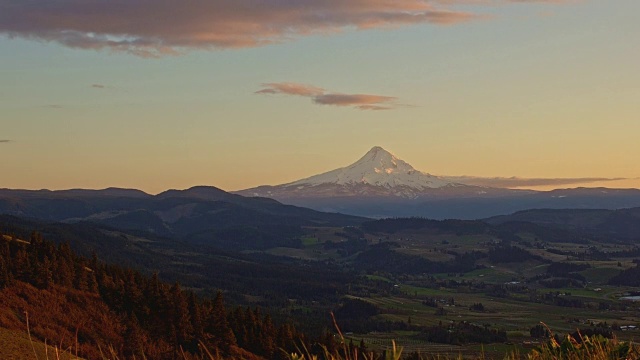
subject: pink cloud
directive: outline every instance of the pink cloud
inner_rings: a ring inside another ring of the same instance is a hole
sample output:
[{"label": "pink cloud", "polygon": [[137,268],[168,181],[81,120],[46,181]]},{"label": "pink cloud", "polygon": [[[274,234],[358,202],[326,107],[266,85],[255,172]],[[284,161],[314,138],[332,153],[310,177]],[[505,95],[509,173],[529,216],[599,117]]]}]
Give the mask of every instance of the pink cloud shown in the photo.
[{"label": "pink cloud", "polygon": [[397,99],[394,97],[376,95],[362,94],[347,94],[330,93],[313,97],[313,101],[318,104],[324,105],[345,106],[355,106],[364,110],[377,110],[390,109],[390,104]]},{"label": "pink cloud", "polygon": [[469,12],[455,10],[451,8],[470,5],[476,10],[481,6],[514,3],[572,3],[580,0],[314,0],[310,1],[290,0],[192,0],[170,1],[144,0],[0,0],[0,35],[55,42],[74,48],[126,52],[142,57],[156,57],[179,54],[192,49],[221,49],[255,47],[292,40],[301,36],[336,33],[355,29],[392,28],[418,24],[451,25],[485,17]]},{"label": "pink cloud", "polygon": [[531,178],[509,177],[484,177],[462,176],[449,176],[447,178],[453,181],[469,185],[503,188],[533,187],[538,186],[557,186],[583,184],[598,182],[606,182],[623,180],[627,180],[627,178],[608,178],[596,177],[574,178]]},{"label": "pink cloud", "polygon": [[334,33],[354,29],[388,28],[417,24],[431,24],[446,25],[473,20],[475,15],[469,13],[444,9],[430,2],[419,0],[326,0],[319,1],[275,0],[256,1],[248,0],[193,0],[171,1],[141,0],[34,0],[28,1],[0,0],[0,32],[9,36],[56,42],[72,48],[91,49],[106,49],[117,52],[126,52],[143,57],[154,57],[179,54],[190,49],[215,49],[253,47],[286,41],[312,34]]},{"label": "pink cloud", "polygon": [[265,88],[255,92],[258,94],[282,94],[304,96],[315,96],[323,94],[325,90],[324,89],[309,85],[294,83],[285,82],[283,83],[268,83],[262,84]]},{"label": "pink cloud", "polygon": [[371,105],[358,105],[357,108],[361,110],[370,110],[374,111],[383,110],[389,110],[393,108],[389,106]]},{"label": "pink cloud", "polygon": [[281,83],[268,83],[262,84],[264,88],[255,92],[257,94],[281,94],[307,97],[311,98],[314,103],[321,105],[328,105],[353,107],[362,110],[386,110],[394,108],[396,97],[366,94],[327,93],[324,89],[310,85],[287,82]]}]

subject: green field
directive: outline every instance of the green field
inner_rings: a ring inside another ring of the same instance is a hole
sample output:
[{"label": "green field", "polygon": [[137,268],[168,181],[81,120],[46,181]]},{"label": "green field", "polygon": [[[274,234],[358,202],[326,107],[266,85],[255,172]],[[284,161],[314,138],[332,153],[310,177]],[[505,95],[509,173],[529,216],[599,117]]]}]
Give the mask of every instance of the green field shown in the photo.
[{"label": "green field", "polygon": [[[381,312],[373,318],[382,321],[403,322],[418,326],[431,326],[462,321],[507,331],[509,344],[467,344],[462,346],[431,343],[417,339],[415,331],[373,332],[347,335],[357,344],[362,340],[368,347],[376,349],[390,348],[392,339],[403,346],[406,352],[454,355],[476,355],[482,351],[487,358],[502,358],[505,353],[514,351],[524,353],[541,341],[530,336],[530,328],[543,322],[556,333],[566,334],[581,328],[588,328],[600,323],[623,325],[640,325],[640,303],[624,303],[618,300],[624,293],[638,289],[606,285],[608,280],[624,269],[634,266],[630,259],[612,259],[604,260],[584,259],[576,255],[564,255],[548,251],[551,249],[569,254],[585,253],[588,248],[604,252],[625,250],[633,245],[590,243],[579,244],[573,243],[533,244],[538,238],[530,234],[519,234],[522,241],[514,244],[538,258],[520,262],[494,263],[486,259],[479,259],[477,269],[463,273],[448,274],[394,275],[383,272],[368,273],[364,277],[368,280],[386,285],[386,290],[366,296],[357,293],[351,296],[375,305]],[[431,261],[445,262],[453,260],[455,254],[470,252],[485,253],[499,241],[490,235],[465,235],[424,233],[419,231],[403,231],[383,236],[367,234],[366,239],[371,245],[383,241],[395,242],[398,253],[423,257]],[[551,262],[567,263],[589,267],[576,273],[584,278],[584,285],[548,288],[535,279],[545,277]],[[327,241],[338,242],[347,240],[326,229],[302,240],[307,258],[325,259],[332,256],[334,260],[348,264],[351,259],[341,257],[322,248],[322,244]],[[638,339],[640,331],[625,332],[614,329],[616,336],[623,340]],[[488,286],[507,287],[506,293],[499,296],[490,292]],[[437,308],[422,304],[425,299],[436,300]],[[484,311],[470,310],[473,304],[483,304]],[[579,307],[557,305],[571,301],[579,303]],[[449,280],[464,285],[444,286]]]}]

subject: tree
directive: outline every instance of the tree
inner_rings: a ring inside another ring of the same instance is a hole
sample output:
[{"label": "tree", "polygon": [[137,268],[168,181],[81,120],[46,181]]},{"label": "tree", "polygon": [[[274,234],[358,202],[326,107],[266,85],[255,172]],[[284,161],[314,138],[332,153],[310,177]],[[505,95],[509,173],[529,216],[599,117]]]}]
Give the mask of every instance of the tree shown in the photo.
[{"label": "tree", "polygon": [[187,298],[189,314],[190,314],[191,325],[193,329],[193,334],[197,340],[202,340],[204,336],[204,326],[202,316],[201,306],[194,292],[189,292]]},{"label": "tree", "polygon": [[0,289],[1,289],[9,285],[11,281],[11,275],[8,266],[6,265],[6,261],[4,257],[0,255]]},{"label": "tree", "polygon": [[212,307],[208,318],[205,331],[212,335],[211,341],[214,346],[226,353],[228,353],[231,346],[236,344],[235,336],[230,327],[228,321],[222,292],[218,292],[213,301]]},{"label": "tree", "polygon": [[538,324],[536,325],[530,329],[530,333],[531,337],[538,338],[548,338],[550,334],[548,330],[542,325]]},{"label": "tree", "polygon": [[189,307],[186,299],[180,287],[179,283],[176,282],[170,289],[170,297],[173,304],[173,323],[175,327],[175,343],[180,346],[189,345],[193,338],[193,329],[189,312]]}]

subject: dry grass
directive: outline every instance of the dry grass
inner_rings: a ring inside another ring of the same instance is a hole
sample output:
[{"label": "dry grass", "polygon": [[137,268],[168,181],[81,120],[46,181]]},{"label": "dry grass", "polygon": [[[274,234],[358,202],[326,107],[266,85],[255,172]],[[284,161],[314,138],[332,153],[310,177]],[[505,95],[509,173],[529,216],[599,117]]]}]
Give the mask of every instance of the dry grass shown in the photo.
[{"label": "dry grass", "polygon": [[[546,343],[527,354],[511,353],[504,356],[503,360],[640,360],[640,346],[630,342],[619,341],[615,338],[607,339],[600,336],[589,337],[580,335],[577,339],[569,335],[559,341],[553,337]],[[31,337],[28,313],[25,313],[27,334],[0,328],[0,355],[2,359],[11,360],[33,359],[40,360],[81,360],[77,353],[77,344],[75,355],[72,349],[64,349],[33,341]],[[341,342],[339,350],[331,352],[324,346],[320,355],[313,354],[306,346],[299,348],[297,353],[287,354],[288,360],[401,360],[403,356],[403,349],[392,342],[392,347],[383,354],[365,353],[359,352],[357,348],[350,349],[334,318],[334,324]],[[199,356],[192,355],[181,352],[181,359],[186,360],[226,360],[217,353],[212,353],[201,343],[200,350],[203,355]],[[422,354],[416,357],[420,360],[462,360],[464,356],[449,357],[437,355]],[[126,360],[119,358],[117,352],[112,348],[99,351],[101,360]],[[486,360],[483,352],[471,358],[479,360]],[[143,355],[140,360],[147,360]],[[225,359],[227,360],[241,360],[240,359]]]}]

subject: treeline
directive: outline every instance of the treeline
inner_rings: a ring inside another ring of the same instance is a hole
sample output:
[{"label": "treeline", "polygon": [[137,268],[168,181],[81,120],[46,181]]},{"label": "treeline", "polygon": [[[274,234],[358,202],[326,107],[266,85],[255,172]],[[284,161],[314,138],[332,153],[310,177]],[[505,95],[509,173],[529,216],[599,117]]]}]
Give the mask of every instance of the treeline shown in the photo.
[{"label": "treeline", "polygon": [[432,220],[424,218],[414,217],[410,218],[391,218],[365,222],[360,227],[365,231],[371,233],[386,233],[391,234],[405,230],[430,230],[434,232],[452,232],[459,235],[482,234],[492,226],[481,221],[461,220],[450,219],[446,220]]},{"label": "treeline", "polygon": [[555,243],[559,242],[564,243],[568,243],[587,244],[592,237],[579,232],[560,228],[555,226],[545,226],[531,222],[515,221],[511,221],[495,226],[502,234],[509,233],[513,234],[522,233],[530,233],[538,240],[550,243]]},{"label": "treeline", "polygon": [[609,284],[613,285],[617,285],[630,286],[636,287],[640,286],[640,264],[637,264],[635,267],[627,269],[621,272],[609,280]]},{"label": "treeline", "polygon": [[479,252],[470,252],[462,254],[455,254],[455,258],[446,262],[438,262],[432,261],[420,256],[405,254],[392,250],[399,245],[391,242],[383,242],[378,244],[372,245],[366,250],[358,254],[353,261],[354,268],[359,271],[386,273],[401,275],[412,274],[447,273],[463,273],[471,271],[477,268],[476,260],[487,255]]},{"label": "treeline", "polygon": [[[171,359],[183,351],[189,354],[200,354],[205,346],[210,352],[232,357],[276,359],[283,354],[278,350],[295,351],[295,341],[305,338],[290,324],[275,325],[268,314],[262,314],[259,309],[237,308],[230,312],[225,305],[222,293],[218,293],[214,299],[200,299],[194,292],[183,290],[178,282],[172,285],[161,282],[156,274],[148,277],[134,270],[103,263],[95,257],[87,258],[76,255],[66,243],[56,244],[45,240],[37,233],[33,233],[27,243],[16,239],[0,239],[0,302],[3,309],[0,313],[0,326],[16,326],[16,322],[24,324],[29,316],[34,334],[53,343],[71,347],[77,342],[80,346],[80,355],[89,358],[99,358],[100,349],[113,348],[120,358],[146,357],[157,359]],[[66,322],[66,329],[50,331],[60,326],[60,322]]]},{"label": "treeline", "polygon": [[[89,258],[95,250],[103,261],[132,267],[150,275],[157,271],[160,278],[169,282],[179,281],[184,287],[204,289],[212,299],[216,294],[208,289],[225,289],[225,299],[235,304],[247,305],[247,295],[256,304],[264,308],[286,308],[290,299],[311,303],[314,310],[322,311],[322,318],[313,320],[326,322],[327,313],[346,291],[355,277],[336,264],[273,256],[263,252],[238,253],[228,249],[222,250],[206,244],[183,242],[156,236],[145,232],[119,231],[84,222],[74,224],[44,223],[0,215],[0,233],[15,234],[20,238],[28,240],[33,229],[43,234],[47,240],[57,243],[69,242],[74,251]],[[310,322],[306,317],[303,322],[297,324],[300,329]],[[316,337],[321,333],[313,334],[308,328],[304,331]],[[140,237],[148,241],[138,241]]]},{"label": "treeline", "polygon": [[539,256],[531,254],[531,253],[524,249],[519,247],[501,243],[499,245],[494,247],[489,250],[488,255],[489,260],[493,263],[504,263],[523,262],[533,260],[544,262],[548,262],[548,261]]},{"label": "treeline", "polygon": [[470,343],[480,343],[484,344],[502,342],[507,342],[507,336],[506,331],[498,329],[491,328],[487,325],[482,326],[463,321],[446,325],[440,324],[440,325],[423,328],[420,334],[416,335],[419,339],[431,342],[443,343],[455,345],[460,345]]}]

